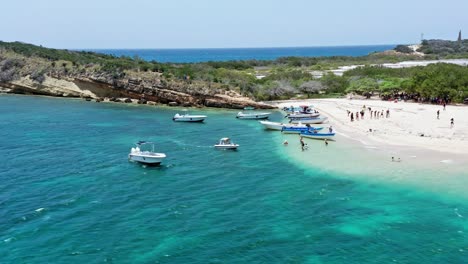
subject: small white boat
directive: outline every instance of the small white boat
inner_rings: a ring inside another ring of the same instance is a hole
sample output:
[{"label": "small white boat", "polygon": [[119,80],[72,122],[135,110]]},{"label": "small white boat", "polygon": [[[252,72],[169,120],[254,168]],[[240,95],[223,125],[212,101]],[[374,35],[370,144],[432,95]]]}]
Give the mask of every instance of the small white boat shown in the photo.
[{"label": "small white boat", "polygon": [[318,117],[316,118],[308,118],[292,119],[290,122],[294,124],[302,123],[303,124],[320,124],[325,122],[328,118],[326,117]]},{"label": "small white boat", "polygon": [[300,135],[307,138],[318,139],[324,140],[325,139],[334,139],[332,138],[336,135],[335,134],[334,132],[328,133],[321,133],[317,131],[307,131],[305,132],[301,132]]},{"label": "small white boat", "polygon": [[[136,143],[136,147],[135,148],[131,148],[131,151],[128,157],[130,161],[138,162],[143,164],[152,165],[159,165],[166,156],[164,153],[158,153],[154,152],[154,143],[152,142],[138,141],[140,142]],[[151,145],[151,151],[145,150],[141,150],[141,148],[145,145]]]},{"label": "small white boat", "polygon": [[254,113],[256,112],[247,113],[239,112],[236,117],[236,118],[243,119],[267,119],[269,117],[270,113]]},{"label": "small white boat", "polygon": [[305,127],[303,128],[308,127],[305,125],[300,123],[298,124],[286,124],[278,122],[264,121],[258,121],[266,128],[264,129],[277,130],[281,131],[283,128],[284,127]]},{"label": "small white boat", "polygon": [[206,117],[207,119],[207,116],[203,115],[193,115],[185,114],[181,115],[177,113],[173,118],[173,121],[180,122],[203,122]]},{"label": "small white boat", "polygon": [[320,116],[320,113],[316,112],[318,113],[295,113],[289,114],[285,117],[291,118],[289,119],[298,118],[312,118]]},{"label": "small white boat", "polygon": [[232,149],[234,150],[238,148],[239,146],[240,145],[233,143],[235,142],[231,142],[230,138],[221,138],[219,141],[219,143],[214,145],[215,148],[218,149]]}]

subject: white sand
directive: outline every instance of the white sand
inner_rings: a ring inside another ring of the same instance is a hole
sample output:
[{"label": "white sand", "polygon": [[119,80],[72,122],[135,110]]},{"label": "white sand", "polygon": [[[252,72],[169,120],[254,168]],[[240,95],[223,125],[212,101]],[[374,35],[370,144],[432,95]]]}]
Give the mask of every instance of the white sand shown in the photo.
[{"label": "white sand", "polygon": [[[423,151],[428,150],[465,156],[468,160],[468,107],[448,105],[444,111],[442,106],[425,104],[398,102],[392,102],[376,100],[322,99],[318,100],[287,101],[277,102],[280,108],[285,106],[311,104],[324,115],[329,117],[330,123],[341,135],[357,140],[366,145],[373,145],[377,144],[393,148],[407,147]],[[380,111],[390,109],[390,118],[371,119],[367,107]],[[356,113],[361,110],[364,105],[366,106],[364,120],[351,122],[346,110]],[[454,118],[455,124],[453,128],[450,127],[450,118]],[[440,120],[436,114],[437,110],[440,110]]]}]

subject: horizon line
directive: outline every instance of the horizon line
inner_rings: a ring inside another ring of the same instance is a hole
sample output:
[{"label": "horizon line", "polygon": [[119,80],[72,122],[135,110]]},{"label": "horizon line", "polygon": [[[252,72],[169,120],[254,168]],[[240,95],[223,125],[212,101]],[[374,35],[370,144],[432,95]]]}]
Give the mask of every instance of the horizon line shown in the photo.
[{"label": "horizon line", "polygon": [[170,48],[166,47],[162,48],[62,48],[62,49],[90,51],[88,50],[204,50],[227,49],[268,49],[295,48],[313,48],[348,47],[358,47],[381,46],[385,46],[408,45],[417,45],[415,44],[353,44],[351,45],[325,45],[321,46],[317,45],[311,46],[273,46],[251,47],[209,47],[187,48],[189,47],[184,48],[180,47],[176,48]]}]

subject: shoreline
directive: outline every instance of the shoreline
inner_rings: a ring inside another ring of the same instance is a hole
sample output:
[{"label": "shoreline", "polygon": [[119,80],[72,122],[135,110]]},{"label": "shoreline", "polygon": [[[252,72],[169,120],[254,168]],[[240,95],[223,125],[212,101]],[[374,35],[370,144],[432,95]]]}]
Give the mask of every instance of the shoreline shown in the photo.
[{"label": "shoreline", "polygon": [[[405,155],[422,157],[433,162],[438,159],[448,163],[456,163],[460,165],[468,165],[468,122],[464,116],[468,116],[468,106],[462,106],[448,105],[445,112],[442,106],[416,103],[402,102],[397,103],[384,101],[337,99],[308,99],[302,100],[276,101],[271,104],[280,108],[287,106],[308,105],[312,104],[317,110],[329,118],[329,122],[341,137],[345,137],[364,147],[376,147],[384,150],[388,153],[395,153],[395,155]],[[390,118],[369,119],[369,113],[367,107],[381,111],[390,109]],[[364,120],[351,122],[347,114],[347,109],[354,113],[361,110],[364,104],[366,107]],[[450,120],[453,116],[455,120],[455,127],[450,129]],[[440,111],[440,119],[436,119],[436,111]],[[447,156],[452,157],[447,160]]]}]

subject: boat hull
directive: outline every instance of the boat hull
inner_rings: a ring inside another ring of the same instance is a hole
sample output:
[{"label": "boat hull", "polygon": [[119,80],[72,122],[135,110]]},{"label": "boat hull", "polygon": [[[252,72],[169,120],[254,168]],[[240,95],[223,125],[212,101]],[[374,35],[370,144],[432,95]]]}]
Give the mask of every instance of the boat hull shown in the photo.
[{"label": "boat hull", "polygon": [[329,118],[325,117],[322,117],[324,118],[315,118],[297,119],[293,119],[292,118],[291,123],[296,124],[300,123],[305,124],[319,124],[323,123]]},{"label": "boat hull", "polygon": [[203,122],[205,118],[173,118],[173,121],[178,122]]},{"label": "boat hull", "polygon": [[264,113],[248,114],[238,113],[236,117],[236,118],[241,119],[248,119],[252,120],[267,119],[269,117],[270,113]]},{"label": "boat hull", "polygon": [[234,150],[238,148],[240,146],[236,144],[228,145],[220,145],[218,144],[213,146],[217,149],[225,149]]},{"label": "boat hull", "polygon": [[302,132],[312,131],[314,130],[319,131],[323,129],[323,127],[283,127],[283,128],[281,131],[284,133],[296,134],[300,134]]},{"label": "boat hull", "polygon": [[155,156],[139,155],[133,154],[129,154],[129,160],[131,161],[149,165],[160,165],[163,160],[166,156],[165,155]]},{"label": "boat hull", "polygon": [[315,118],[321,115],[319,114],[321,113],[309,113],[311,114],[306,113],[303,113],[299,114],[288,114],[287,117],[291,119],[296,118]]},{"label": "boat hull", "polygon": [[307,138],[322,140],[327,139],[333,139],[335,135],[335,133],[321,133],[301,132],[300,135]]},{"label": "boat hull", "polygon": [[207,116],[201,115],[181,115],[177,114],[173,117],[173,121],[178,122],[203,122],[206,117],[207,119]]},{"label": "boat hull", "polygon": [[264,129],[274,130],[278,130],[278,131],[282,130],[283,126],[288,125],[286,124],[285,124],[277,122],[261,121],[259,122],[266,128]]}]

